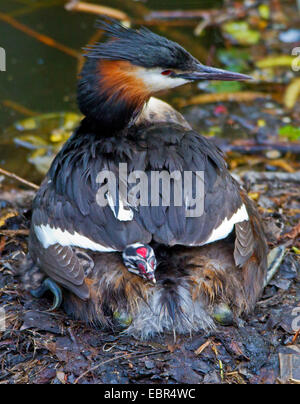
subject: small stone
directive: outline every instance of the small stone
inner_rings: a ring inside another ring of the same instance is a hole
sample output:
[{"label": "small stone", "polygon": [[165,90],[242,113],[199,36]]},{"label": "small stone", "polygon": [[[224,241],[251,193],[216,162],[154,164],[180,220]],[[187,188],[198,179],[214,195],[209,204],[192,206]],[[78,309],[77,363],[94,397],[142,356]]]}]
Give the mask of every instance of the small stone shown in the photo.
[{"label": "small stone", "polygon": [[281,153],[277,150],[270,150],[265,153],[265,154],[268,159],[277,159],[281,157]]},{"label": "small stone", "polygon": [[219,384],[221,381],[219,376],[217,372],[215,371],[212,372],[204,376],[203,383],[206,384]]},{"label": "small stone", "polygon": [[151,360],[145,360],[145,367],[148,369],[153,369],[155,366],[155,362]]},{"label": "small stone", "polygon": [[281,41],[285,43],[292,43],[300,41],[300,30],[298,29],[292,28],[288,30],[280,33],[279,34],[278,36],[280,40]]}]

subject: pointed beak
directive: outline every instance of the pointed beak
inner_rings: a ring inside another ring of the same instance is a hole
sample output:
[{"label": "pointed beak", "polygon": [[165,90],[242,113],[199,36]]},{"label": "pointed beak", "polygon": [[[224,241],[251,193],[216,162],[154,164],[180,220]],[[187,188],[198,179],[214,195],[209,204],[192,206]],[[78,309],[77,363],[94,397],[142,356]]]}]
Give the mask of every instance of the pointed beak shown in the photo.
[{"label": "pointed beak", "polygon": [[146,272],[146,277],[148,281],[155,285],[156,284],[156,280],[155,275],[153,269],[149,266],[147,264],[148,270],[147,274]]},{"label": "pointed beak", "polygon": [[185,73],[176,75],[176,76],[190,81],[201,80],[210,80],[231,81],[235,81],[250,80],[253,78],[247,75],[235,72],[228,71],[221,69],[203,65],[199,63],[196,66],[196,70],[190,73]]},{"label": "pointed beak", "polygon": [[155,279],[154,273],[150,274],[147,274],[147,280],[153,284],[155,285],[156,283],[156,277]]},{"label": "pointed beak", "polygon": [[155,277],[152,278],[148,280],[151,282],[154,286],[156,283],[157,283]]}]

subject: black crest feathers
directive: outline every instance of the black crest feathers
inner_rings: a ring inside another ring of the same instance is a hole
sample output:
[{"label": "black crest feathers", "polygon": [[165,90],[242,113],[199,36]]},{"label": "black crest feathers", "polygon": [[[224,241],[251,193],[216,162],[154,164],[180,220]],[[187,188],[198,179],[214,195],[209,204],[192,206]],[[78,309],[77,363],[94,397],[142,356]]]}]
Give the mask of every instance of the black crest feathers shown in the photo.
[{"label": "black crest feathers", "polygon": [[144,27],[137,29],[127,28],[117,21],[112,19],[108,19],[109,23],[103,20],[98,20],[97,27],[105,31],[109,40],[106,42],[97,43],[85,49],[87,52],[85,56],[89,58],[93,58],[111,60],[119,60],[128,61],[136,65],[148,68],[155,67],[186,69],[195,62],[194,57],[178,44],[166,38],[156,34]]}]

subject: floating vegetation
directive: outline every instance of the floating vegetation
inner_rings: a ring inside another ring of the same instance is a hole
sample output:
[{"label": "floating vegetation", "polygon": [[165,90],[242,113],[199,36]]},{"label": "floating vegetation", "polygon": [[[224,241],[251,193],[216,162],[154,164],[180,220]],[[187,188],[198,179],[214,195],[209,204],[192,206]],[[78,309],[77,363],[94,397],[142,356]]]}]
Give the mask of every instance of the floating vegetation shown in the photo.
[{"label": "floating vegetation", "polygon": [[243,45],[254,45],[258,43],[261,37],[259,31],[251,29],[249,23],[245,21],[234,21],[225,23],[222,27],[224,34],[228,36],[232,40],[237,43]]},{"label": "floating vegetation", "polygon": [[[0,159],[7,161],[14,158],[11,154],[13,149],[13,145],[17,146],[19,150],[25,151],[26,160],[25,164],[31,164],[40,175],[44,175],[47,171],[54,157],[73,132],[78,125],[83,116],[70,112],[65,113],[51,113],[27,118],[17,122],[11,127],[6,130],[0,139]],[[22,165],[25,163],[20,161],[19,166],[15,171],[22,173]]]}]

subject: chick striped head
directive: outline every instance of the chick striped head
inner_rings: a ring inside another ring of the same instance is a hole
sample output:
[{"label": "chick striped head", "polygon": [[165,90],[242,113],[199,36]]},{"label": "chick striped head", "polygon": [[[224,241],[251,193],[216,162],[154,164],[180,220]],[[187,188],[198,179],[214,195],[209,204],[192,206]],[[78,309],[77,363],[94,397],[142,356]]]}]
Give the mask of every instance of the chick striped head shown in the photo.
[{"label": "chick striped head", "polygon": [[157,262],[153,248],[146,244],[139,243],[135,243],[126,247],[122,254],[123,258],[124,264],[127,268],[129,272],[133,273],[149,281],[154,284],[156,283],[155,272],[157,266]]}]

